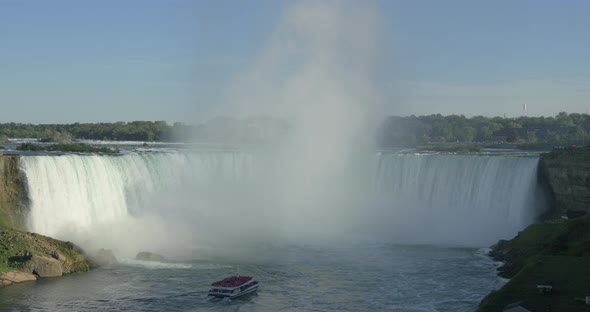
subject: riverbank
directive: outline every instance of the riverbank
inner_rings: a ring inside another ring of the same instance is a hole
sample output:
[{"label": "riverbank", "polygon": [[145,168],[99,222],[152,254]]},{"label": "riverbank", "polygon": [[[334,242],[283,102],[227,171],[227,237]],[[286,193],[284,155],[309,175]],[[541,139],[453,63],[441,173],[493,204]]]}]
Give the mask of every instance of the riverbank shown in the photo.
[{"label": "riverbank", "polygon": [[96,266],[88,260],[83,251],[70,242],[65,242],[53,239],[48,237],[33,233],[21,231],[5,227],[0,227],[0,287],[10,285],[17,282],[29,281],[49,277],[57,277],[67,274],[88,271]]},{"label": "riverbank", "polygon": [[[590,292],[590,216],[569,220],[554,220],[532,225],[517,235],[514,239],[507,241],[501,241],[494,246],[490,254],[495,261],[503,261],[504,265],[499,268],[499,276],[512,279],[503,287],[489,294],[480,305],[478,312],[493,311],[502,311],[503,307],[514,302],[523,301],[537,311],[545,311],[550,307],[552,311],[590,311],[590,307],[585,305],[583,301],[584,296]],[[551,293],[543,294],[537,289],[537,285],[550,280],[554,288]]]},{"label": "riverbank", "polygon": [[[550,153],[542,154],[539,163],[539,182],[545,185],[550,196],[551,210],[546,215],[547,220],[528,227],[511,240],[498,242],[489,254],[494,260],[505,262],[498,270],[499,276],[512,279],[500,289],[491,293],[481,302],[478,312],[501,311],[509,304],[520,302],[536,311],[590,311],[590,306],[584,304],[584,298],[590,291],[590,214],[587,214],[590,208],[590,150],[586,148],[556,149]],[[540,293],[536,285],[544,283],[552,284],[553,288],[549,293]]]},{"label": "riverbank", "polygon": [[0,156],[0,287],[7,286],[18,282],[31,281],[40,278],[61,276],[65,274],[88,271],[96,265],[90,262],[81,250],[71,243],[57,240],[44,236],[24,231],[25,210],[27,199],[24,190],[23,179],[18,167],[19,156]]}]

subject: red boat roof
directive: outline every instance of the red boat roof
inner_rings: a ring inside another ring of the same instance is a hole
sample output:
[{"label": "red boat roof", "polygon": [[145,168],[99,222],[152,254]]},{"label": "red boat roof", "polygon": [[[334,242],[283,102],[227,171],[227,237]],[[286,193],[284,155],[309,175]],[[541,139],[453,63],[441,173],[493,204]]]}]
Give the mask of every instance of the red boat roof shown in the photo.
[{"label": "red boat roof", "polygon": [[212,286],[221,287],[229,287],[227,288],[235,287],[239,286],[253,279],[249,276],[232,276],[213,283],[212,282]]}]

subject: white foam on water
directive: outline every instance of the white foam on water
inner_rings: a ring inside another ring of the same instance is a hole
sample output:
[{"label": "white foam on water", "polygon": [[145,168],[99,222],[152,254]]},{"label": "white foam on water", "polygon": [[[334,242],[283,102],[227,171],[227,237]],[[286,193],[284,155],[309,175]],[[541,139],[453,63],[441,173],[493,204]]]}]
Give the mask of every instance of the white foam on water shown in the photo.
[{"label": "white foam on water", "polygon": [[146,261],[130,259],[121,259],[118,261],[122,264],[132,266],[140,267],[144,267],[150,269],[189,269],[193,268],[193,264],[181,263],[162,262],[152,261]]},{"label": "white foam on water", "polygon": [[[352,176],[358,180],[352,190],[333,190],[337,185],[306,185],[317,193],[327,193],[327,197],[316,203],[310,199],[296,201],[289,195],[294,192],[304,196],[301,189],[294,189],[288,175],[281,176],[280,169],[268,164],[262,155],[237,151],[202,151],[198,152],[146,153],[131,153],[119,156],[79,155],[45,156],[22,156],[21,167],[25,174],[30,202],[28,224],[31,231],[80,243],[93,235],[108,238],[110,243],[125,240],[127,246],[138,245],[131,240],[144,236],[145,248],[154,248],[153,240],[162,240],[163,248],[171,240],[185,239],[179,244],[184,248],[196,247],[185,245],[198,239],[218,236],[227,241],[250,238],[252,232],[264,238],[276,238],[290,229],[301,230],[319,242],[331,230],[339,237],[359,235],[400,243],[482,247],[491,245],[499,239],[510,238],[532,221],[543,209],[536,180],[537,157],[378,153],[373,162],[373,174]],[[142,228],[154,230],[148,238]],[[368,162],[362,171],[372,172]],[[184,193],[172,193],[184,187]],[[350,222],[348,229],[340,225]],[[129,254],[134,254],[139,250],[129,250]],[[92,246],[98,248],[112,246]]]}]

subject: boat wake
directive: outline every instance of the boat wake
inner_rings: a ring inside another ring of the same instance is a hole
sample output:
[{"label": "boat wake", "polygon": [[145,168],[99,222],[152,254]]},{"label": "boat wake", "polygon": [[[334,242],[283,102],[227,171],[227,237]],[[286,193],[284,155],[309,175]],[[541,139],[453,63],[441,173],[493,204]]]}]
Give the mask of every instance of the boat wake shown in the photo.
[{"label": "boat wake", "polygon": [[223,298],[210,296],[208,296],[204,298],[204,301],[210,302],[221,303],[228,303],[233,302],[231,301],[233,300],[228,297]]},{"label": "boat wake", "polygon": [[125,265],[138,267],[142,267],[150,269],[190,269],[193,267],[192,264],[182,263],[158,262],[154,261],[147,261],[128,259],[121,259],[120,262]]}]

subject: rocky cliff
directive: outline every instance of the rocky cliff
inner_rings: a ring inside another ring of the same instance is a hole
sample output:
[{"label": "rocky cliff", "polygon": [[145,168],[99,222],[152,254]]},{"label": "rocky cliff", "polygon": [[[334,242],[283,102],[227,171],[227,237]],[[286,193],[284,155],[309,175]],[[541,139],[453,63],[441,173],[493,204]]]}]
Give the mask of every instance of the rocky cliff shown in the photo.
[{"label": "rocky cliff", "polygon": [[[551,201],[553,213],[547,215],[543,223],[533,224],[522,231],[514,238],[508,241],[501,241],[493,247],[490,254],[495,260],[505,262],[499,269],[500,276],[512,279],[502,288],[489,294],[481,303],[478,311],[500,311],[507,305],[521,300],[537,311],[589,311],[583,300],[588,290],[590,270],[590,200],[590,148],[569,148],[567,149],[556,149],[550,153],[542,154],[539,163],[539,181],[545,186]],[[549,295],[539,293],[536,287],[537,283],[546,280],[552,281],[557,291]],[[562,215],[569,215],[568,220],[561,219]]]},{"label": "rocky cliff", "polygon": [[24,183],[24,180],[21,174],[18,166],[19,156],[0,155],[0,226],[22,229],[25,227],[25,208],[27,200]]},{"label": "rocky cliff", "polygon": [[87,258],[81,250],[71,243],[57,240],[48,237],[33,233],[25,232],[13,229],[0,227],[0,287],[23,281],[34,280],[38,278],[51,277],[56,277],[71,273],[88,271],[95,265],[87,259]]},{"label": "rocky cliff", "polygon": [[552,205],[558,214],[564,214],[570,211],[577,211],[590,212],[590,148],[577,148],[575,149],[556,149],[549,153],[542,154],[539,163],[539,179],[542,184],[546,185],[551,197]]},{"label": "rocky cliff", "polygon": [[34,280],[46,277],[55,277],[70,273],[87,271],[94,266],[82,251],[71,243],[57,240],[37,234],[24,231],[26,213],[26,191],[24,179],[18,167],[19,156],[4,156],[0,155],[0,287],[9,285],[14,283]]}]

